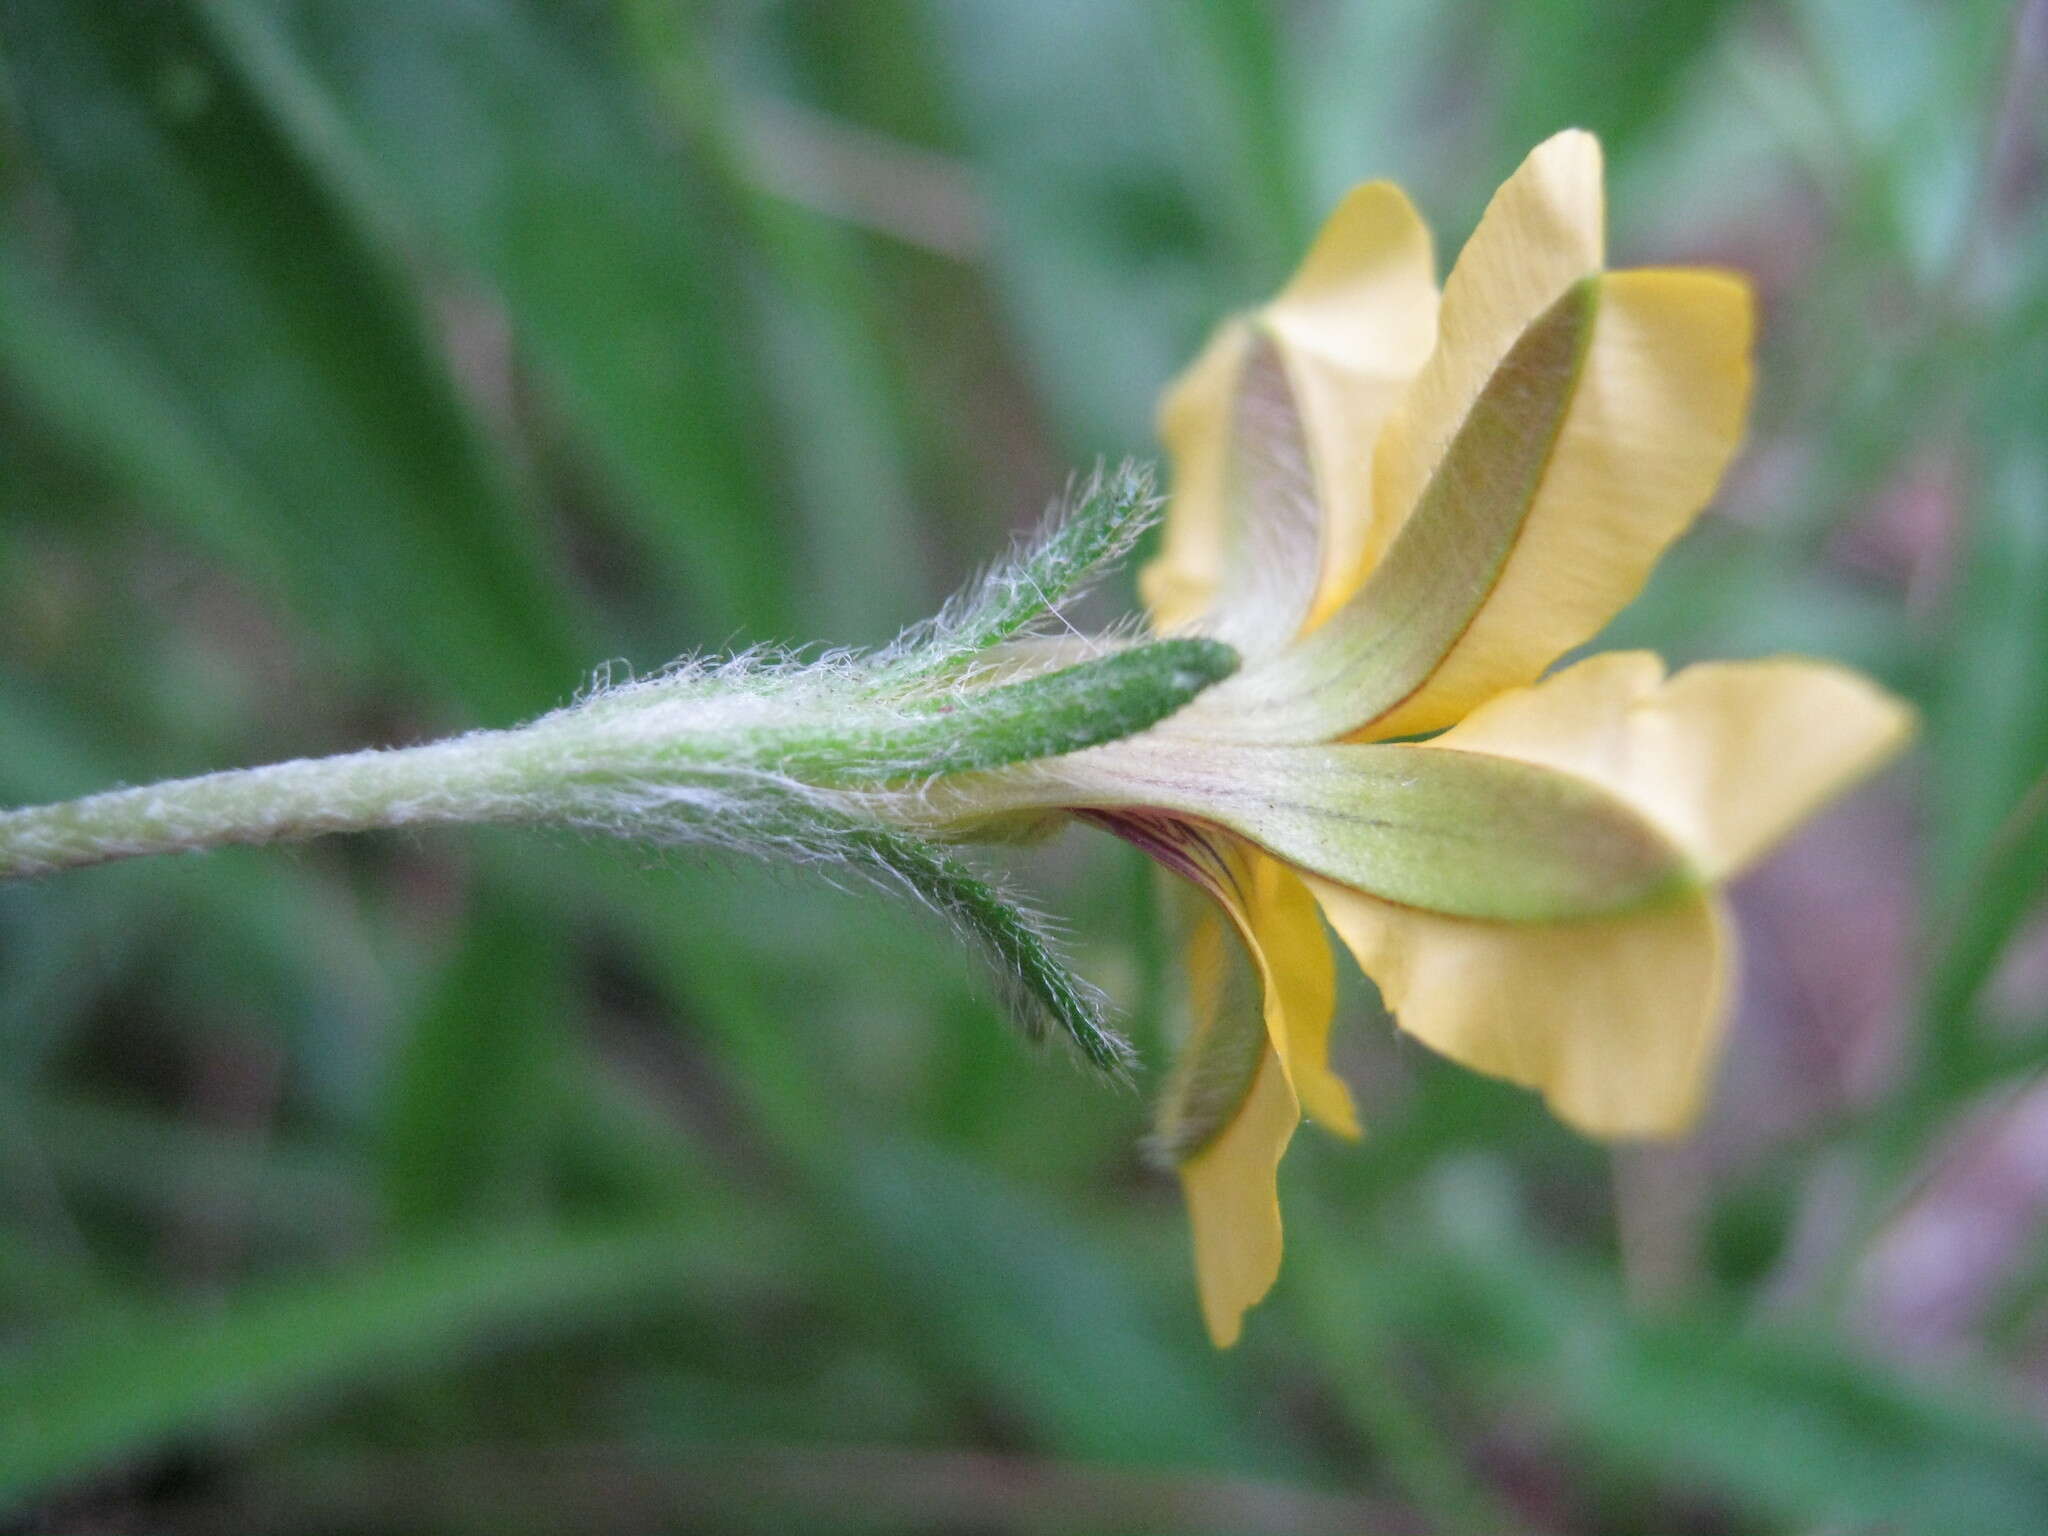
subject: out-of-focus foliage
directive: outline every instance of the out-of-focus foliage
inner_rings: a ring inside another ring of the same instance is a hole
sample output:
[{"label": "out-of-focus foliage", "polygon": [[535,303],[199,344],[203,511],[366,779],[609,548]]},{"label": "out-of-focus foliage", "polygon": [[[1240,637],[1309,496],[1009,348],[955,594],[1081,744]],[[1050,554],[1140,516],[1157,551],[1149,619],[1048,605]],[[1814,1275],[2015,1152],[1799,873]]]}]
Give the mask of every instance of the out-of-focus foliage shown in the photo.
[{"label": "out-of-focus foliage", "polygon": [[[790,638],[866,644],[919,617],[1094,457],[1150,453],[1150,402],[1218,315],[1270,292],[1346,184],[1399,175],[1454,249],[1484,195],[1543,133],[1579,121],[1607,139],[1618,262],[1724,262],[1755,273],[1765,299],[1764,395],[1739,473],[1612,638],[1686,658],[1804,649],[1864,666],[1924,709],[1922,749],[1745,883],[1745,1000],[1713,1117],[1686,1146],[1609,1152],[1574,1140],[1527,1100],[1401,1044],[1360,985],[1339,1050],[1370,1120],[1362,1147],[1308,1144],[1287,1168],[1291,1263],[1237,1351],[1203,1342],[1175,1193],[1137,1159],[1143,1107],[1015,1044],[946,935],[911,911],[800,882],[505,831],[380,838],[100,869],[0,891],[0,1505],[41,1530],[2032,1532],[2048,1529],[2048,1093],[2048,407],[2048,5],[1949,0],[1092,4],[1092,0],[672,4],[659,0],[6,0],[0,13],[0,803],[512,721],[571,694],[591,663]],[[1080,834],[1017,857],[1158,1066],[1162,945],[1137,857]]]}]

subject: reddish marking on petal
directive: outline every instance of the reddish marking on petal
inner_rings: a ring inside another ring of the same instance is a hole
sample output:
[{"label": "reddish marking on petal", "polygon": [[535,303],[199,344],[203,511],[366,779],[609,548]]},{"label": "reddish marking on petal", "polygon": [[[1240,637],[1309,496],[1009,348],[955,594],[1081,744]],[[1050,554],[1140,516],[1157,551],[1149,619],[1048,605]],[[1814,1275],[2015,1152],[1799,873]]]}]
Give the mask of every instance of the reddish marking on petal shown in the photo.
[{"label": "reddish marking on petal", "polygon": [[1078,818],[1099,826],[1141,849],[1158,863],[1204,890],[1234,915],[1246,906],[1248,895],[1241,886],[1234,864],[1217,840],[1219,834],[1171,812],[1143,808],[1110,810],[1080,809],[1074,813]]}]

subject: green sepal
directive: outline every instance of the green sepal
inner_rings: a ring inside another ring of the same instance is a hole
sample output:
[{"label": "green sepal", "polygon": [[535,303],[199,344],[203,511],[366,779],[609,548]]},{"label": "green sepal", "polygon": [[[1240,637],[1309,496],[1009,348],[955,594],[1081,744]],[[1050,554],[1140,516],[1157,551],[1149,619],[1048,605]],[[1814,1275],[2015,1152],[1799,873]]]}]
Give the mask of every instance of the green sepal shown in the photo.
[{"label": "green sepal", "polygon": [[1229,646],[1206,638],[1152,642],[1024,680],[956,692],[906,708],[901,716],[868,727],[856,725],[812,742],[779,744],[774,750],[778,768],[797,776],[842,787],[968,772],[1051,758],[1126,738],[1173,714],[1196,695],[1236,670],[1239,656]]},{"label": "green sepal", "polygon": [[1134,1055],[1127,1041],[1109,1026],[1103,994],[1073,972],[1060,957],[1039,919],[984,880],[952,853],[907,834],[865,829],[851,839],[855,860],[890,877],[934,910],[973,943],[1000,984],[1006,1009],[1034,1042],[1054,1028],[1065,1034],[1091,1065],[1116,1077],[1126,1077]]},{"label": "green sepal", "polygon": [[1046,527],[1016,556],[996,566],[966,591],[950,601],[938,617],[907,632],[892,648],[879,676],[890,684],[962,670],[991,648],[1023,633],[1130,551],[1156,518],[1160,504],[1150,466],[1127,462],[1110,472],[1098,471],[1070,493],[1048,519]]}]

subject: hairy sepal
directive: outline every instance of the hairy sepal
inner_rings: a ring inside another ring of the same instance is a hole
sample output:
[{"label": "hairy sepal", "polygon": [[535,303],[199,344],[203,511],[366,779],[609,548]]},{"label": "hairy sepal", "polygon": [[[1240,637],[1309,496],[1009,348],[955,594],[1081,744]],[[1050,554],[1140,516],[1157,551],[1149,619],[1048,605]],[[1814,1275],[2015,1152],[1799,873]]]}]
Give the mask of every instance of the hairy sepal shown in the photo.
[{"label": "hairy sepal", "polygon": [[1127,1078],[1133,1054],[1128,1042],[1109,1025],[1104,995],[1065,965],[1041,919],[978,875],[958,857],[926,841],[904,833],[867,830],[853,835],[849,847],[856,863],[893,882],[948,921],[955,931],[971,942],[997,980],[1007,1011],[1034,1042],[1055,1029],[1066,1036],[1090,1065],[1120,1079]]},{"label": "hairy sepal", "polygon": [[1077,597],[1093,581],[1125,556],[1157,519],[1160,507],[1151,467],[1127,461],[1111,471],[1098,471],[1068,493],[1049,515],[1043,528],[1021,551],[999,564],[946,604],[938,616],[907,631],[881,658],[880,679],[891,685],[970,670],[987,651],[1057,616],[1059,605]]},{"label": "hairy sepal", "polygon": [[831,786],[865,785],[897,779],[942,777],[1058,757],[1129,737],[1172,715],[1239,665],[1235,651],[1217,640],[1179,638],[1136,646],[1038,676],[916,700],[869,724],[852,723],[828,736],[762,743],[762,750],[782,772]]}]

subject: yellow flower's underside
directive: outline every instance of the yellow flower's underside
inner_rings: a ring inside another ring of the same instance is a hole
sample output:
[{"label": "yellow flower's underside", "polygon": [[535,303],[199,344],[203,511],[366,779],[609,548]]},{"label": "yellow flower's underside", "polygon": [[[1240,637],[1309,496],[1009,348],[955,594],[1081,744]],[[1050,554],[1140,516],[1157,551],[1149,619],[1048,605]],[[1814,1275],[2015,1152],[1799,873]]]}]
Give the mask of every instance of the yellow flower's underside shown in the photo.
[{"label": "yellow flower's underside", "polygon": [[[1198,920],[1189,940],[1189,1036],[1158,1113],[1161,1148],[1176,1158],[1190,1211],[1206,1324],[1219,1346],[1235,1342],[1245,1308],[1272,1285],[1280,1264],[1282,1239],[1275,1170],[1304,1111],[1336,1134],[1356,1138],[1360,1131],[1350,1090],[1328,1065],[1328,1037],[1336,992],[1333,961],[1307,884],[1284,865],[1240,841],[1191,830],[1184,835],[1200,852],[1190,864],[1175,864],[1215,901],[1215,909]],[[1246,980],[1262,1008],[1245,1007]]]},{"label": "yellow flower's underside", "polygon": [[1166,539],[1142,586],[1157,626],[1217,633],[1245,653],[1244,668],[1147,736],[1055,763],[1030,794],[1092,808],[1206,890],[1221,915],[1193,935],[1190,1034],[1160,1122],[1189,1200],[1205,1319],[1221,1345],[1277,1275],[1281,1236],[1274,1173],[1302,1112],[1356,1135],[1351,1098],[1326,1063],[1333,990],[1324,918],[1376,984],[1401,1028],[1463,1064],[1540,1091],[1563,1120],[1599,1136],[1675,1135],[1697,1115],[1716,1053],[1733,959],[1717,885],[1899,745],[1911,727],[1905,708],[1853,673],[1798,659],[1696,667],[1670,678],[1653,655],[1602,655],[1543,678],[1561,655],[1597,635],[1710,497],[1738,443],[1751,389],[1752,299],[1741,278],[1696,270],[1605,272],[1601,157],[1591,136],[1568,131],[1538,147],[1492,201],[1437,299],[1430,236],[1399,189],[1376,182],[1344,199],[1289,285],[1265,308],[1227,323],[1164,400],[1160,428],[1175,468]]}]

